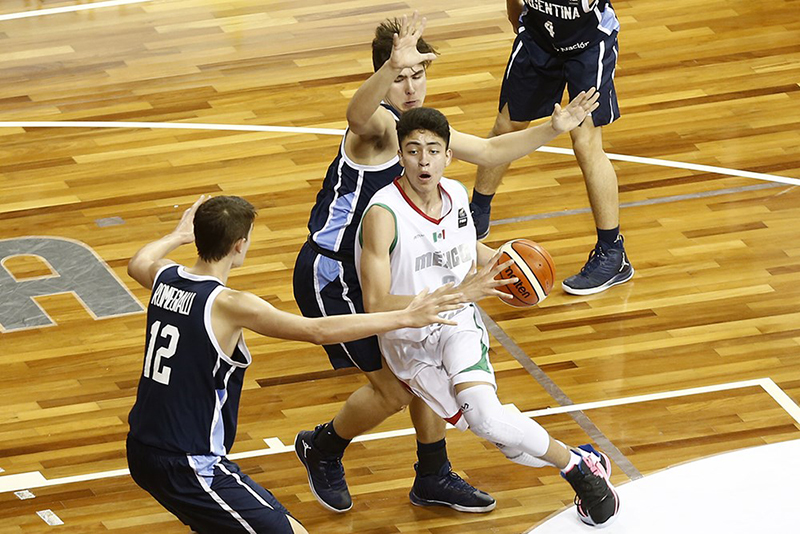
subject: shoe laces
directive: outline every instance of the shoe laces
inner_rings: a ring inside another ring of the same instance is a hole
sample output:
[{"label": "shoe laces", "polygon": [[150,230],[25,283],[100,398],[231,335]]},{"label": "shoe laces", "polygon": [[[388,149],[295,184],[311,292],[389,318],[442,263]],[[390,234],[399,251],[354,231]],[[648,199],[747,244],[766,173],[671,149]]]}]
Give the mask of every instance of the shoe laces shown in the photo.
[{"label": "shoe laces", "polygon": [[598,244],[590,253],[587,261],[580,271],[581,274],[585,274],[589,272],[594,271],[603,261],[607,255],[604,249]]},{"label": "shoe laces", "polygon": [[[576,494],[574,501],[577,506],[581,506],[583,500],[587,500],[590,507],[596,502],[602,500],[607,491],[607,486],[603,469],[599,461],[591,457],[584,457],[582,463],[577,466],[582,476],[574,482]],[[588,468],[584,471],[584,465]]]},{"label": "shoe laces", "polygon": [[455,472],[451,470],[444,478],[444,485],[451,489],[462,493],[466,493],[470,494],[476,491],[477,489],[463,479]]},{"label": "shoe laces", "polygon": [[341,458],[335,457],[336,458],[323,459],[319,459],[317,463],[319,467],[319,471],[330,488],[335,489],[339,489],[346,488],[344,469]]}]

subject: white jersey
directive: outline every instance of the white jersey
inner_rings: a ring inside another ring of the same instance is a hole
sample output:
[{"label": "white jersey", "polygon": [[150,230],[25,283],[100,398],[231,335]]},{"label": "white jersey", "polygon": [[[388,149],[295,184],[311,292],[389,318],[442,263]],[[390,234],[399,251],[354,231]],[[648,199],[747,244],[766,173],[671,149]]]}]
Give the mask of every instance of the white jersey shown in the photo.
[{"label": "white jersey", "polygon": [[[376,204],[391,211],[395,220],[395,238],[390,250],[391,282],[390,293],[396,295],[415,295],[427,288],[432,291],[450,282],[458,285],[468,274],[473,262],[477,262],[477,245],[476,234],[469,207],[468,193],[460,182],[443,177],[438,185],[443,202],[441,218],[435,219],[428,216],[415,206],[400,187],[397,180],[377,192],[372,198],[364,213]],[[380,338],[420,341],[429,335],[432,327],[416,329],[405,328],[383,334]],[[360,225],[356,241],[355,260],[360,281],[362,278],[360,261],[362,250]]]}]

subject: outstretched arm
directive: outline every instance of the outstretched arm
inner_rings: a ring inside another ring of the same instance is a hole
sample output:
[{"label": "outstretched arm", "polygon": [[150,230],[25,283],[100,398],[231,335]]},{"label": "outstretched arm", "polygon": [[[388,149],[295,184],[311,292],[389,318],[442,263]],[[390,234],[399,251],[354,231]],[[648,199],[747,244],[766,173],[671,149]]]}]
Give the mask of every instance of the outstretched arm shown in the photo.
[{"label": "outstretched arm", "polygon": [[194,215],[200,205],[208,199],[203,194],[192,206],[185,211],[179,223],[171,233],[156,241],[147,244],[134,254],[128,264],[127,271],[130,276],[144,287],[152,288],[156,273],[164,266],[175,262],[165,258],[171,251],[182,245],[194,243],[194,232],[193,223]]},{"label": "outstretched arm", "polygon": [[415,67],[425,62],[433,61],[436,57],[434,53],[422,54],[415,48],[425,28],[426,18],[420,18],[416,10],[410,21],[405,14],[402,19],[400,33],[394,35],[393,49],[390,57],[356,92],[348,105],[347,114],[348,125],[351,131],[357,135],[368,137],[379,137],[394,132],[395,120],[390,114],[381,110],[380,104],[403,69]]},{"label": "outstretched arm", "polygon": [[519,131],[485,139],[459,132],[451,129],[451,148],[455,157],[470,163],[491,167],[511,162],[532,152],[549,142],[562,133],[568,132],[580,125],[590,112],[597,108],[599,93],[593,88],[586,92],[582,92],[564,109],[557,103],[551,118],[545,123]]},{"label": "outstretched arm", "polygon": [[229,331],[214,331],[222,339],[237,338],[243,327],[263,335],[277,338],[309,342],[321,345],[339,343],[360,339],[392,330],[408,327],[422,327],[435,322],[443,322],[437,314],[459,307],[453,304],[459,296],[423,293],[410,299],[408,305],[399,310],[388,312],[330,316],[319,318],[308,318],[278,310],[266,301],[251,293],[226,290],[215,301],[214,313],[225,318],[218,322],[222,329],[227,327]]}]

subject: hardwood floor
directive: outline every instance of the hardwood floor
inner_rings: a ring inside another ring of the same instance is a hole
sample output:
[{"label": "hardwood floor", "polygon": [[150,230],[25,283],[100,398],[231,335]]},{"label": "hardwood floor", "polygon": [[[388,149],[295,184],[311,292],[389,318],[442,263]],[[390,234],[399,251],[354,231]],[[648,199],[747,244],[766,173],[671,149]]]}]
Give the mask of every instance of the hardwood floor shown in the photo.
[{"label": "hardwood floor", "polygon": [[[688,167],[615,160],[620,186],[622,228],[636,275],[632,282],[590,297],[570,297],[558,289],[536,309],[519,311],[492,300],[480,304],[504,335],[491,341],[501,400],[525,412],[559,406],[553,386],[574,404],[766,378],[800,402],[800,241],[796,235],[800,219],[800,6],[796,0],[661,1],[614,1],[622,27],[616,82],[623,117],[604,131],[606,152],[792,178],[788,183]],[[273,0],[166,0],[4,21],[2,15],[90,2],[6,0],[0,6],[0,121],[103,121],[226,124],[342,129],[347,101],[372,71],[369,49],[373,29],[382,19],[419,9],[429,20],[426,37],[442,53],[429,70],[427,104],[444,111],[456,129],[485,137],[494,121],[500,84],[513,39],[502,2],[367,2],[359,0],[305,4]],[[128,258],[142,245],[170,231],[187,205],[202,193],[244,195],[260,209],[247,264],[232,273],[229,285],[256,293],[284,311],[298,312],[290,289],[294,259],[305,237],[308,212],[341,138],[320,133],[244,132],[196,129],[16,127],[0,127],[0,245],[26,236],[46,236],[85,243],[142,304],[149,295],[124,273]],[[0,478],[39,471],[47,480],[124,469],[127,420],[141,368],[144,322],[142,312],[96,319],[73,293],[58,293],[34,299],[55,324],[49,327],[3,328],[0,343]],[[520,533],[572,502],[572,492],[555,470],[523,469],[471,434],[450,430],[447,440],[454,466],[466,479],[497,497],[498,509],[486,515],[411,507],[406,495],[413,481],[414,439],[409,435],[353,443],[344,458],[355,507],[343,516],[324,511],[310,494],[303,469],[291,452],[239,459],[244,470],[281,500],[312,533]],[[724,451],[800,438],[800,424],[759,385],[585,410],[588,425],[562,412],[536,418],[558,439],[575,444],[606,438],[633,468],[615,469],[614,483]],[[354,373],[333,373],[321,347],[247,336],[255,361],[246,378],[235,452],[259,451],[270,437],[290,445],[297,431],[330,419],[365,378]],[[581,268],[595,239],[583,181],[572,156],[540,152],[514,162],[495,200],[489,246],[520,236],[541,242],[555,258],[558,282]],[[21,500],[10,491],[0,492],[0,533],[48,532],[36,511],[51,509],[64,521],[63,532],[187,532],[126,475],[32,488],[35,499]],[[13,283],[51,276],[55,268],[35,255],[21,254],[3,259],[0,274],[0,318]],[[456,161],[447,174],[473,186],[475,167]],[[408,414],[397,414],[374,431],[410,429]],[[170,256],[178,262],[190,262],[194,251],[186,246]],[[531,361],[550,382],[539,383],[531,373]],[[564,135],[551,146],[570,148]]]}]

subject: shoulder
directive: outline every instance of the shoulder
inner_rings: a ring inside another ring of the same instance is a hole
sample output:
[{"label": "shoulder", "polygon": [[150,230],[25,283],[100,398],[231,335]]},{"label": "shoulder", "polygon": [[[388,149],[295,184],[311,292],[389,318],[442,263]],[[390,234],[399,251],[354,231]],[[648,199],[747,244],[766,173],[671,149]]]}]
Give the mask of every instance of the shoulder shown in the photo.
[{"label": "shoulder", "polygon": [[383,204],[391,205],[396,203],[399,198],[401,198],[398,188],[394,180],[392,182],[381,188],[374,194],[370,200],[370,205]]},{"label": "shoulder", "polygon": [[256,295],[252,293],[223,287],[214,302],[213,313],[217,319],[228,322],[230,325],[239,327],[244,326],[253,318],[259,315],[266,313],[273,308],[269,303]]}]

